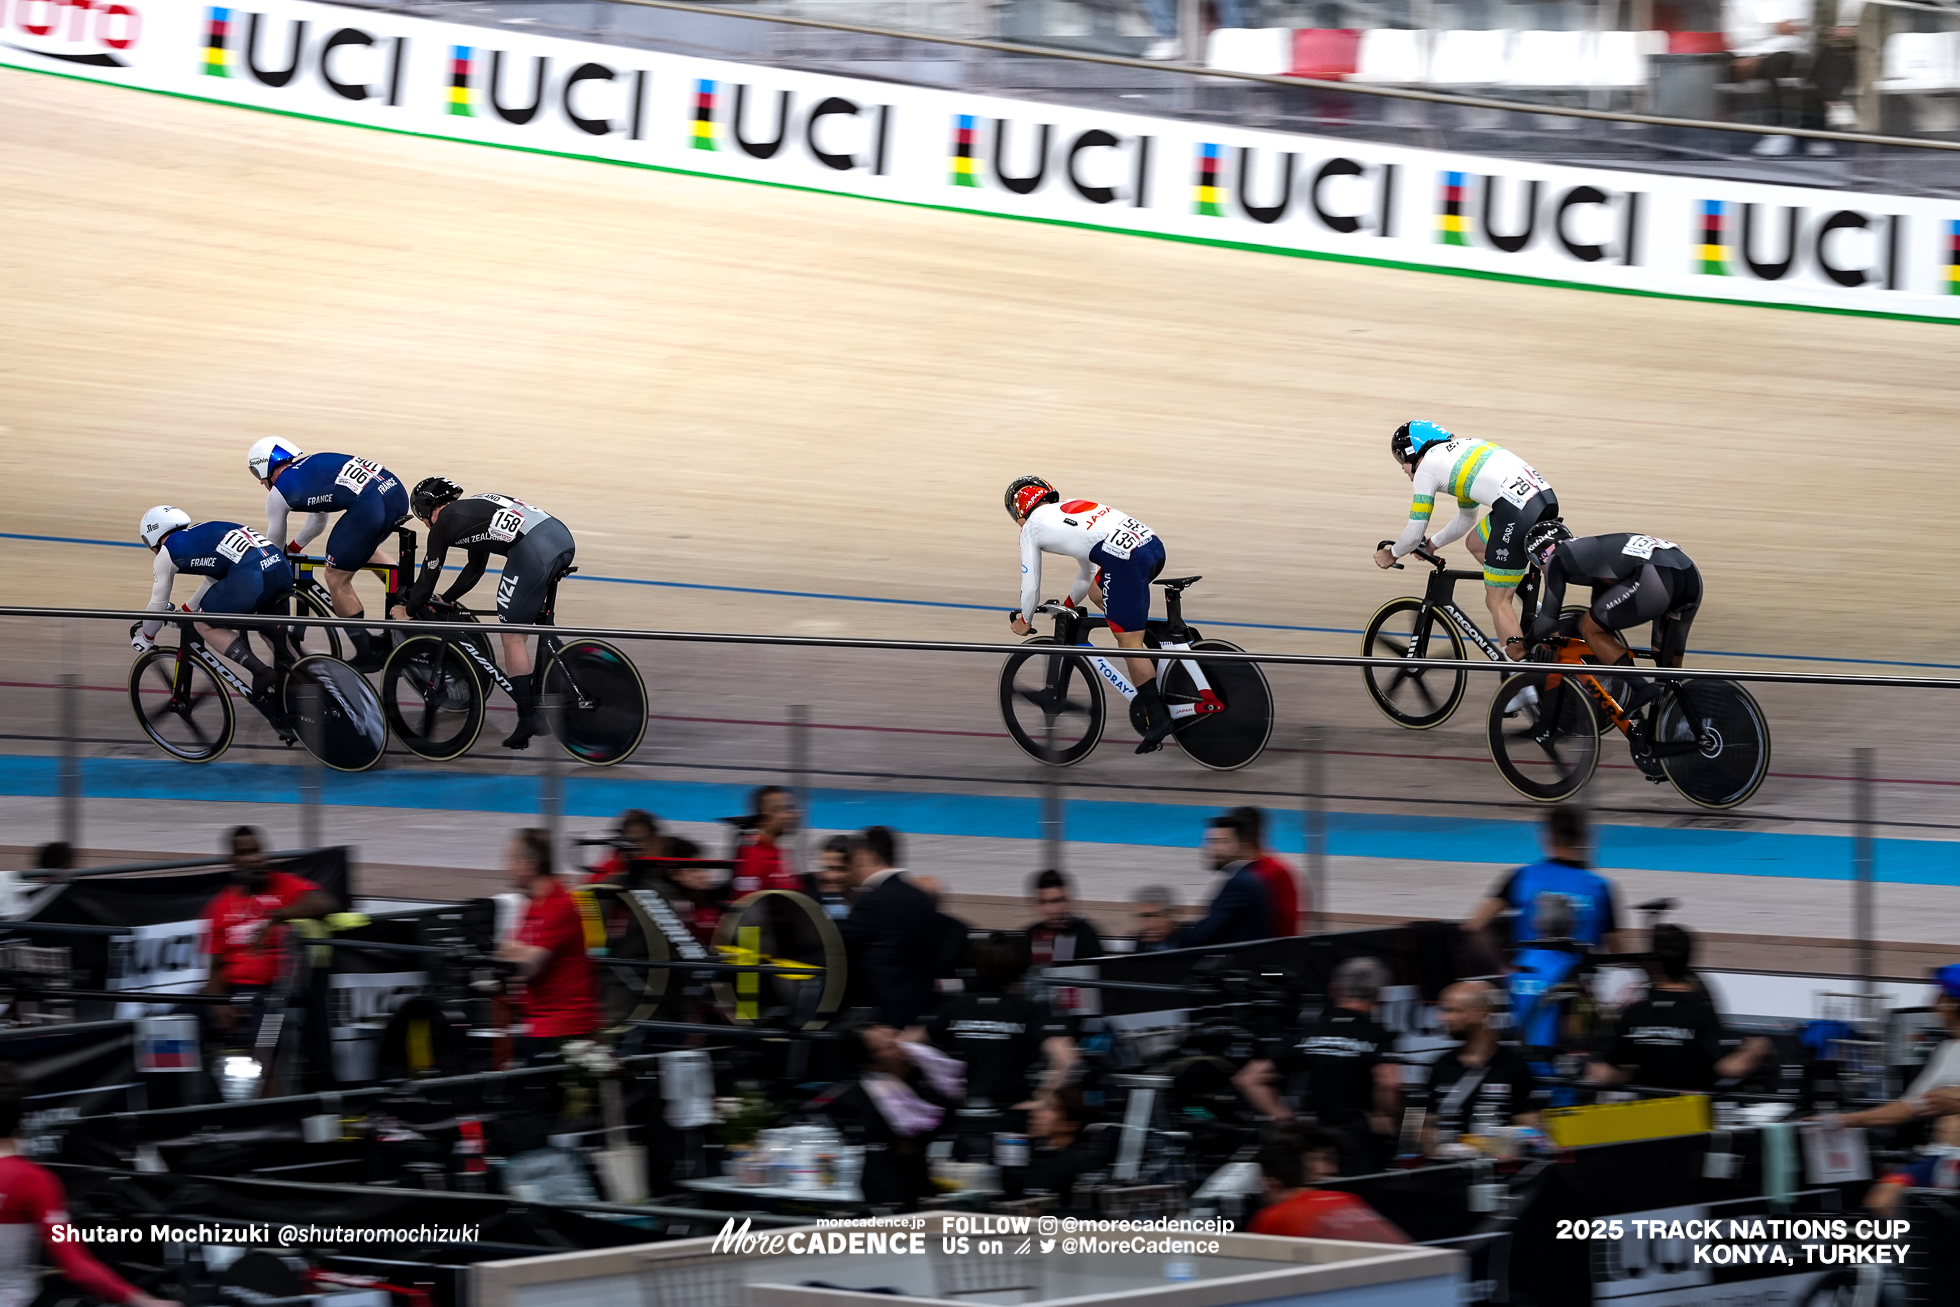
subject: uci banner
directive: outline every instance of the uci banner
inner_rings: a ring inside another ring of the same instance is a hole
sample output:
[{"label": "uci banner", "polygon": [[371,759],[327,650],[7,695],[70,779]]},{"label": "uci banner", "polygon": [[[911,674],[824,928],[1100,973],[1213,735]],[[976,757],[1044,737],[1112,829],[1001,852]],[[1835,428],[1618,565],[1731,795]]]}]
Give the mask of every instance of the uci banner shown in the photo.
[{"label": "uci banner", "polygon": [[222,7],[167,0],[0,0],[0,64],[380,129],[909,203],[1288,253],[1617,291],[1935,319],[1960,319],[1960,202],[1558,166],[1154,118],[692,58],[291,0]]}]

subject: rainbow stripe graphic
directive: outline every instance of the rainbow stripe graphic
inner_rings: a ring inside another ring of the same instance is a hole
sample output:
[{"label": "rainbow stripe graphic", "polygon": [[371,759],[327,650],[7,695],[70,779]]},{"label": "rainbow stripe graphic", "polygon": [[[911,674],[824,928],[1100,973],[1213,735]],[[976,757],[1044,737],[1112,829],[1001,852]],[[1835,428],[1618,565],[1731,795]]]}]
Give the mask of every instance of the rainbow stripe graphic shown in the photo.
[{"label": "rainbow stripe graphic", "polygon": [[1724,205],[1722,201],[1708,200],[1703,202],[1702,239],[1699,252],[1699,272],[1706,275],[1728,275],[1726,264],[1726,238],[1724,220]]},{"label": "rainbow stripe graphic", "polygon": [[1439,206],[1437,222],[1437,239],[1440,244],[1468,246],[1468,226],[1463,210],[1465,195],[1465,174],[1461,172],[1445,171],[1439,173]]},{"label": "rainbow stripe graphic", "polygon": [[450,86],[448,96],[448,112],[453,115],[474,116],[470,79],[472,66],[473,48],[468,46],[457,45],[452,47],[452,57]]},{"label": "rainbow stripe graphic", "polygon": [[[1950,294],[1960,294],[1960,221],[1948,220],[1949,242],[1949,254],[1946,291]],[[1895,223],[1900,220],[1894,218]]]},{"label": "rainbow stripe graphic", "polygon": [[974,171],[975,116],[968,114],[956,114],[954,120],[949,182],[955,186],[976,187],[980,184]]},{"label": "rainbow stripe graphic", "polygon": [[1200,143],[1197,148],[1194,187],[1194,213],[1203,216],[1223,216],[1218,178],[1221,147],[1213,143]]},{"label": "rainbow stripe graphic", "polygon": [[717,82],[707,79],[697,79],[696,103],[690,148],[713,151],[718,149],[715,138],[714,112],[716,103]]},{"label": "rainbow stripe graphic", "polygon": [[230,53],[227,48],[227,42],[231,9],[213,7],[208,9],[208,23],[205,58],[203,72],[207,75],[229,77]]}]

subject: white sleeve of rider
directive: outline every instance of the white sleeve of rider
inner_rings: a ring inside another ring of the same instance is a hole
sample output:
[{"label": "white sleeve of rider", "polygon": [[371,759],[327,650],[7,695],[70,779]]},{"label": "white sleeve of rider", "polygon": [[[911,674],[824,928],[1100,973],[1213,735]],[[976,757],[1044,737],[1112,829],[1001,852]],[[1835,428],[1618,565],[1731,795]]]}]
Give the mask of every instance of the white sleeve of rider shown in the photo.
[{"label": "white sleeve of rider", "polygon": [[1440,548],[1466,535],[1475,524],[1478,518],[1478,505],[1459,505],[1459,512],[1442,530],[1431,537],[1433,547]]},{"label": "white sleeve of rider", "polygon": [[268,531],[268,538],[274,545],[283,550],[285,544],[288,539],[287,530],[290,508],[282,494],[275,488],[268,490],[266,504]]},{"label": "white sleeve of rider", "polygon": [[1447,469],[1447,461],[1426,456],[1416,470],[1412,485],[1412,514],[1400,537],[1392,547],[1393,556],[1399,559],[1420,545],[1431,522],[1431,515],[1414,516],[1413,503],[1426,496],[1433,510],[1433,500],[1440,489]]},{"label": "white sleeve of rider", "polygon": [[294,541],[303,546],[311,542],[325,530],[328,519],[326,513],[312,513],[305,518],[293,538]]},{"label": "white sleeve of rider", "polygon": [[1068,597],[1070,604],[1080,607],[1094,583],[1097,567],[1092,561],[1085,559],[1080,561],[1078,575],[1071,587]]},{"label": "white sleeve of rider", "polygon": [[[153,589],[147,608],[151,611],[167,611],[170,607],[170,598],[177,570],[168,549],[158,549],[153,566]],[[162,626],[161,621],[146,621],[142,628],[144,637],[154,640]]]},{"label": "white sleeve of rider", "polygon": [[1039,603],[1043,561],[1035,526],[1030,522],[1023,524],[1020,540],[1021,560],[1023,572],[1021,591],[1020,615],[1024,622],[1032,622],[1035,606]]}]

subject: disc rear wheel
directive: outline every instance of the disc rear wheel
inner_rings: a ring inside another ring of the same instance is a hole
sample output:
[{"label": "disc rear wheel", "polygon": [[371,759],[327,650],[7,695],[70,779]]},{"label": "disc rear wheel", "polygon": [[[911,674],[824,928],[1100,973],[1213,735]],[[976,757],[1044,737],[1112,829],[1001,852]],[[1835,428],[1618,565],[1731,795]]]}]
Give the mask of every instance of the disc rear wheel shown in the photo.
[{"label": "disc rear wheel", "polygon": [[1682,795],[1699,806],[1718,809],[1735,807],[1753,796],[1767,774],[1770,758],[1770,740],[1766,720],[1753,696],[1740,684],[1707,678],[1673,683],[1666,693],[1656,719],[1655,754],[1669,780]]},{"label": "disc rear wheel", "polygon": [[637,750],[647,727],[647,697],[638,669],[622,651],[599,640],[579,639],[566,643],[548,667],[544,681],[545,696],[558,696],[559,720],[551,725],[560,733],[560,744],[570,755],[593,766],[607,766],[623,761]]},{"label": "disc rear wheel", "polygon": [[372,685],[348,664],[326,655],[311,655],[296,662],[285,683],[285,703],[303,746],[326,766],[339,771],[358,772],[373,768],[385,754],[388,732],[383,706]]},{"label": "disc rear wheel", "polygon": [[[1274,717],[1272,695],[1262,668],[1254,662],[1213,662],[1202,664],[1202,674],[1214,697],[1224,705],[1221,710],[1201,715],[1176,730],[1175,738],[1188,757],[1213,770],[1235,770],[1248,765],[1260,756],[1270,739]],[[1201,698],[1189,664],[1174,662],[1163,675],[1163,691],[1167,702]],[[1243,652],[1237,645],[1221,640],[1199,640],[1191,645],[1195,652]]]}]

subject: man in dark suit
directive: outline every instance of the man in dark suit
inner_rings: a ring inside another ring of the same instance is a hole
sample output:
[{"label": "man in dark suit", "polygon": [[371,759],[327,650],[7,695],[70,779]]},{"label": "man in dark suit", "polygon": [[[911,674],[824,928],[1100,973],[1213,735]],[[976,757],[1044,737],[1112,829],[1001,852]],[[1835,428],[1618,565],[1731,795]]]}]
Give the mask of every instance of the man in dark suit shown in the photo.
[{"label": "man in dark suit", "polygon": [[908,880],[898,864],[898,836],[889,828],[872,825],[852,838],[848,876],[854,892],[850,914],[839,924],[849,961],[848,1005],[875,1008],[885,1024],[902,1030],[919,1022],[935,1001],[936,946],[941,937],[933,898]]},{"label": "man in dark suit", "polygon": [[1276,935],[1268,892],[1253,866],[1259,850],[1243,816],[1233,811],[1213,818],[1206,832],[1204,855],[1211,868],[1227,875],[1201,920],[1182,926],[1174,940],[1175,947],[1182,948],[1268,939]]}]

